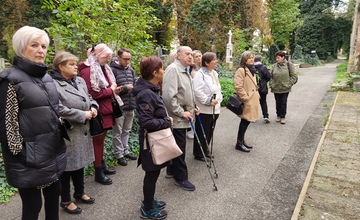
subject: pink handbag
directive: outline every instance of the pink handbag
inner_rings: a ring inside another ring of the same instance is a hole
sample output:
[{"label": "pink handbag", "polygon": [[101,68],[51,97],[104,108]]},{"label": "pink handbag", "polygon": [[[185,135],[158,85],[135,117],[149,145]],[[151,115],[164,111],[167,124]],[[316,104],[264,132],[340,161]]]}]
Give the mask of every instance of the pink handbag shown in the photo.
[{"label": "pink handbag", "polygon": [[[147,135],[147,139],[150,146],[150,153],[151,153],[154,164],[159,165],[160,165],[170,160],[179,156],[183,153],[176,143],[175,139],[172,132],[171,128],[167,128],[161,130],[149,133],[145,130],[145,138]],[[144,149],[148,149],[146,147],[146,137],[144,140]]]}]

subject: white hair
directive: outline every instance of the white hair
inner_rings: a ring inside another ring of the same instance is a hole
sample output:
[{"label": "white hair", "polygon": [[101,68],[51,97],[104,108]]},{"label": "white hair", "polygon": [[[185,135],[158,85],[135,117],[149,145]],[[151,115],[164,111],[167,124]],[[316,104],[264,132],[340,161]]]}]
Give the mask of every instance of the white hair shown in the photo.
[{"label": "white hair", "polygon": [[13,36],[12,41],[13,49],[16,55],[23,57],[23,53],[27,46],[29,42],[33,40],[41,37],[45,40],[46,46],[49,46],[50,40],[49,36],[48,35],[45,31],[35,27],[25,26],[24,26],[19,29],[16,32]]}]

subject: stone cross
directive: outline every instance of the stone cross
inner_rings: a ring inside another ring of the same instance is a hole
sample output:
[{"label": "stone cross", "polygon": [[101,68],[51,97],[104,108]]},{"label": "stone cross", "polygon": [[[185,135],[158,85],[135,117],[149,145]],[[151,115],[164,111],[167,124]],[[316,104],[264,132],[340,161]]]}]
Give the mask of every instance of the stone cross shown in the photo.
[{"label": "stone cross", "polygon": [[228,33],[229,37],[229,41],[228,44],[231,44],[232,32],[230,29]]}]

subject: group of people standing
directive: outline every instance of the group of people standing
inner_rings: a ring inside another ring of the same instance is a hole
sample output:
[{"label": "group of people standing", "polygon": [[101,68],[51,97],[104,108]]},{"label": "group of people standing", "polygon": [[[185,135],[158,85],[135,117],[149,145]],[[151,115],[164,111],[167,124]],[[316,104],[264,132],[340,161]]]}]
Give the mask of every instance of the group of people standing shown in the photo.
[{"label": "group of people standing", "polygon": [[293,64],[285,59],[285,51],[279,51],[275,53],[276,63],[272,65],[271,73],[262,62],[262,57],[259,55],[255,56],[254,52],[246,51],[241,54],[239,67],[236,72],[234,79],[235,89],[237,96],[244,103],[242,115],[238,115],[241,119],[239,126],[235,149],[245,152],[249,152],[253,147],[245,142],[245,134],[249,124],[259,119],[259,102],[261,107],[262,112],[265,123],[270,123],[266,98],[268,91],[268,84],[272,92],[274,93],[276,105],[276,117],[275,121],[284,124],[286,123],[285,119],[287,107],[287,99],[292,86],[297,82],[297,77],[294,66]]},{"label": "group of people standing", "polygon": [[[215,125],[220,113],[220,104],[223,99],[218,74],[215,70],[217,66],[217,58],[215,53],[194,51],[188,46],[179,46],[173,55],[173,59],[164,71],[162,59],[154,56],[143,58],[140,62],[140,77],[137,81],[134,71],[130,66],[131,52],[125,48],[119,50],[114,60],[112,51],[106,44],[99,44],[87,50],[88,58],[78,64],[78,57],[68,52],[58,52],[53,61],[53,67],[49,74],[45,61],[50,40],[46,32],[35,27],[23,26],[13,36],[13,48],[16,54],[12,67],[0,73],[0,137],[7,179],[11,186],[18,188],[23,205],[22,210],[22,219],[37,220],[42,206],[42,193],[44,198],[46,220],[59,219],[59,204],[67,213],[76,214],[83,212],[71,199],[70,188],[71,179],[74,187],[73,198],[87,204],[95,203],[95,199],[85,193],[84,180],[84,168],[93,163],[95,170],[95,182],[106,185],[112,184],[112,180],[107,176],[117,172],[107,167],[103,158],[105,136],[108,130],[112,129],[114,151],[119,165],[127,166],[126,159],[137,160],[144,170],[143,193],[144,199],[140,204],[141,218],[158,219],[166,218],[165,202],[155,199],[156,183],[162,168],[166,168],[166,178],[173,178],[176,185],[187,191],[195,190],[195,185],[189,181],[187,166],[185,161],[187,133],[194,123],[194,136],[193,151],[194,159],[202,161],[212,160],[213,156],[209,144],[213,137]],[[236,149],[249,153],[252,147],[245,142],[244,137],[249,124],[259,119],[259,102],[261,105],[265,123],[270,122],[266,104],[267,80],[275,95],[277,116],[276,120],[285,125],[286,106],[287,98],[292,85],[296,83],[297,78],[292,64],[288,65],[283,53],[278,52],[276,58],[277,62],[270,73],[261,63],[261,57],[255,57],[251,51],[245,51],[240,58],[240,65],[235,74],[234,82],[237,95],[244,103],[244,109],[239,126]],[[161,165],[155,165],[151,156],[146,133],[171,127],[177,144],[184,154]],[[140,152],[138,157],[130,153],[128,141],[136,108],[138,115]],[[98,118],[102,123],[102,132],[92,136],[89,131],[91,122]],[[65,120],[71,125],[68,129],[69,140],[64,139],[63,126]],[[114,116],[113,105],[122,106],[122,117]]]},{"label": "group of people standing", "polygon": [[[135,99],[132,95],[131,91],[135,82],[135,75],[129,64],[131,54],[126,48],[118,51],[118,59],[124,58],[125,62],[114,62],[112,67],[120,70],[129,71],[119,76],[114,74],[109,64],[113,54],[112,50],[105,44],[100,44],[88,49],[88,58],[78,64],[78,58],[73,54],[63,51],[56,53],[51,71],[45,64],[45,60],[50,40],[46,32],[35,27],[23,26],[13,36],[13,48],[16,55],[12,67],[7,69],[0,73],[1,106],[0,111],[0,137],[5,168],[8,183],[12,186],[18,188],[23,204],[22,211],[22,219],[37,219],[42,206],[42,193],[44,197],[45,219],[59,219],[59,204],[66,212],[77,215],[83,211],[71,200],[70,187],[71,181],[74,188],[73,198],[87,204],[93,204],[96,200],[85,193],[84,180],[84,168],[92,163],[95,169],[95,181],[101,184],[108,185],[113,182],[107,175],[116,174],[115,170],[107,167],[103,159],[104,143],[107,130],[114,128],[114,148],[119,164],[125,166],[124,157],[134,161],[138,157],[130,153],[128,149],[128,136],[131,129],[135,106]],[[90,132],[90,123],[97,118],[101,123],[101,132],[92,136]],[[116,118],[113,113],[113,105],[114,101],[123,108],[123,116]],[[59,203],[59,195],[62,201]]]}]

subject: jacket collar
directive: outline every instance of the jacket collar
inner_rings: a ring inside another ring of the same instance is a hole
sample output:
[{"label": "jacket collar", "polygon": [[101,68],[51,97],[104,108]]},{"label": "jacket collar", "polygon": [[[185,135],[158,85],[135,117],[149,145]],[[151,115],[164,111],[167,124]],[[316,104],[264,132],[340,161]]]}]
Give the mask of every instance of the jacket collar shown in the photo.
[{"label": "jacket collar", "polygon": [[16,67],[20,69],[32,77],[41,78],[47,73],[48,67],[44,64],[38,64],[30,61],[18,56],[17,56],[14,58],[13,65]]}]

